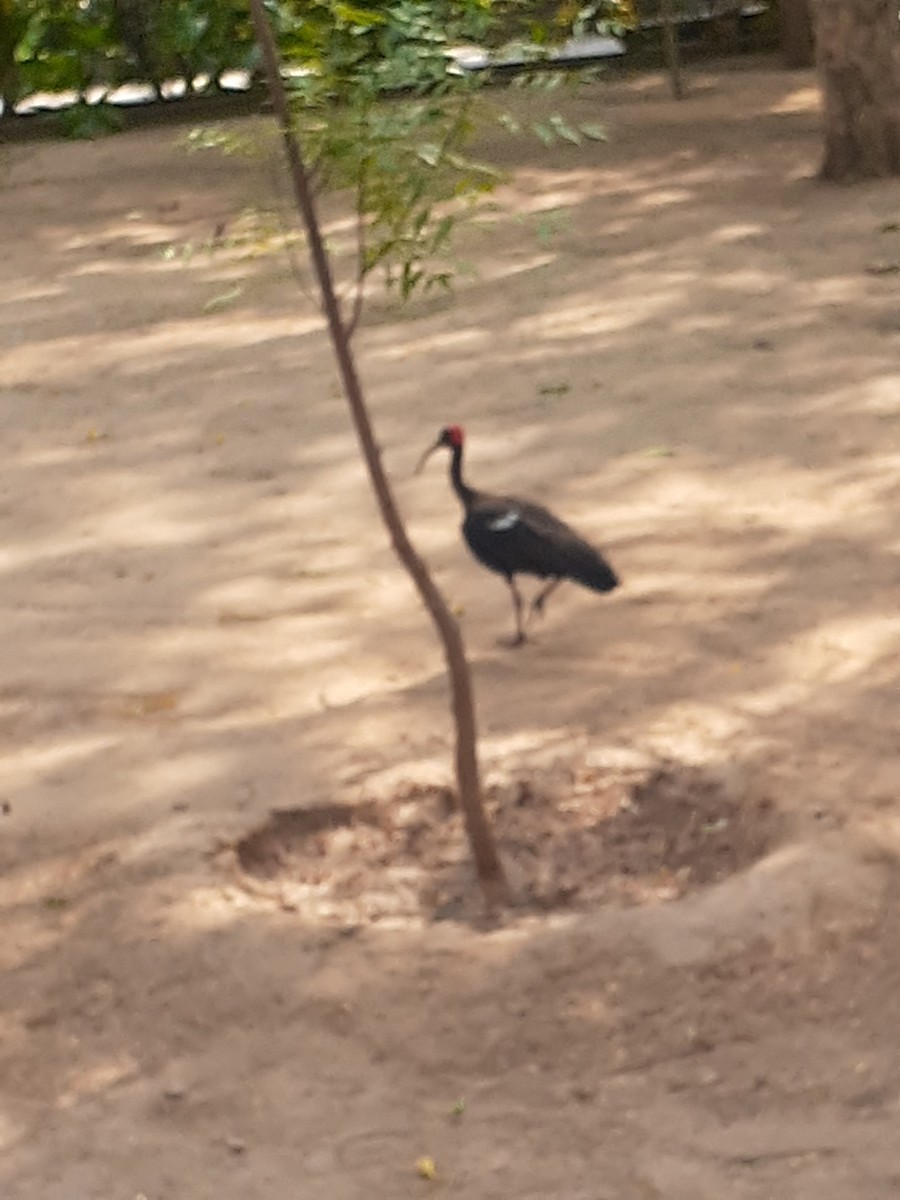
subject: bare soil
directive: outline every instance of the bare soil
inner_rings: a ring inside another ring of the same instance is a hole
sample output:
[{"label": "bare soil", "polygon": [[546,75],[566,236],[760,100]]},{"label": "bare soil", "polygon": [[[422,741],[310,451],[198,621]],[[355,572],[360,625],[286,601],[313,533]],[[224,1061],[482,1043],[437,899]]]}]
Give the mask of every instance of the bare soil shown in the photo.
[{"label": "bare soil", "polygon": [[[551,101],[574,118],[606,120],[610,142],[553,148],[484,137],[510,178],[461,235],[457,294],[400,309],[374,292],[357,343],[387,463],[416,539],[462,619],[474,666],[489,795],[519,904],[487,924],[473,907],[471,874],[449,788],[451,743],[442,656],[379,527],[320,324],[284,256],[240,236],[251,208],[272,203],[272,172],[264,162],[187,153],[171,129],[135,132],[91,145],[43,144],[3,150],[0,373],[3,652],[0,685],[0,1192],[5,1200],[385,1200],[431,1194],[475,1200],[880,1200],[900,1193],[899,697],[900,193],[892,182],[839,191],[817,185],[818,100],[812,76],[753,66],[691,71],[691,97],[676,105],[656,76],[619,80]],[[561,588],[534,642],[514,652],[496,644],[512,620],[505,588],[467,557],[442,466],[413,479],[415,460],[447,420],[467,426],[472,481],[546,502],[603,546],[625,583],[609,597]],[[330,237],[340,252],[350,230],[329,210]]]},{"label": "bare soil", "polygon": [[[698,768],[663,763],[636,765],[625,771],[584,767],[548,773],[532,771],[503,785],[488,787],[484,803],[502,856],[510,893],[504,909],[590,908],[600,903],[673,899],[748,866],[770,848],[774,831],[771,801],[730,796],[728,787]],[[412,785],[383,799],[278,810],[233,848],[246,888],[261,880],[272,884],[269,895],[312,920],[337,920],[352,927],[394,916],[495,920],[502,915],[486,904],[475,879],[461,814],[450,786]]]}]

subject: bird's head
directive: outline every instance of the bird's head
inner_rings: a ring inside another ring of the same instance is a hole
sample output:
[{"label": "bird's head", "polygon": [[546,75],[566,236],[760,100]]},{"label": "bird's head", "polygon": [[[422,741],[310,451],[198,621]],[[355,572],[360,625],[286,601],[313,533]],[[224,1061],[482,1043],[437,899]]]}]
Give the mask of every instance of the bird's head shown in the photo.
[{"label": "bird's head", "polygon": [[452,448],[462,446],[464,441],[464,431],[462,427],[458,425],[450,425],[445,427],[441,430],[436,443],[436,447],[444,446]]},{"label": "bird's head", "polygon": [[450,425],[442,428],[435,442],[424,453],[416,469],[416,475],[422,470],[429,457],[437,450],[443,448],[457,449],[462,447],[464,442],[464,431],[460,425]]}]

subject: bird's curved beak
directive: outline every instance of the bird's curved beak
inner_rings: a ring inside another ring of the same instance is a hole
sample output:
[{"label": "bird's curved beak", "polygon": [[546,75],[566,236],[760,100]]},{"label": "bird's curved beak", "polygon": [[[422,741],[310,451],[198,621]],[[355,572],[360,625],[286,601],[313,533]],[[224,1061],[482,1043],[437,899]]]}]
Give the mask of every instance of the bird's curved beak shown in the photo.
[{"label": "bird's curved beak", "polygon": [[431,455],[437,450],[442,447],[443,443],[440,437],[436,442],[425,451],[421,457],[414,471],[414,475],[420,474]]}]

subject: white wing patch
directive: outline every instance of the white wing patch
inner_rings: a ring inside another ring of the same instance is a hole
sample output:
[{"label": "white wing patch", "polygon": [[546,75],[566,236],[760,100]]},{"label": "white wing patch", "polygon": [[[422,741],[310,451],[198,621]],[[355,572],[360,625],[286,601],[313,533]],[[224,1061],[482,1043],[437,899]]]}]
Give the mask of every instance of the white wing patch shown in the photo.
[{"label": "white wing patch", "polygon": [[513,528],[520,520],[520,514],[518,510],[514,509],[509,509],[488,523],[488,527],[491,531],[500,532],[506,532]]}]

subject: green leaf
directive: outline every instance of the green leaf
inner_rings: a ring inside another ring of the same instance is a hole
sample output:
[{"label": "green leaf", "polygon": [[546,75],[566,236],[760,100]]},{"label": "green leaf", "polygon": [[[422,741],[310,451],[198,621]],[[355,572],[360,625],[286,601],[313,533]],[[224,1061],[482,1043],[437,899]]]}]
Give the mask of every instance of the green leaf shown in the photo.
[{"label": "green leaf", "polygon": [[435,167],[440,160],[441,156],[441,147],[433,143],[421,144],[417,149],[417,157],[429,166]]},{"label": "green leaf", "polygon": [[235,285],[224,292],[213,297],[204,304],[202,311],[206,314],[211,314],[225,309],[237,301],[243,293],[243,287],[239,285]]},{"label": "green leaf", "polygon": [[569,125],[563,117],[559,115],[554,115],[549,118],[549,123],[553,129],[557,132],[560,137],[569,142],[576,145],[580,144],[581,139],[577,131]]},{"label": "green leaf", "polygon": [[361,8],[347,3],[340,2],[333,4],[333,13],[336,21],[366,29],[385,24],[387,20],[386,16],[373,10]]},{"label": "green leaf", "polygon": [[532,124],[532,130],[541,141],[546,145],[552,145],[557,139],[556,131],[548,124],[541,122],[536,122]]},{"label": "green leaf", "polygon": [[442,218],[438,223],[431,244],[431,249],[433,253],[439,251],[447,242],[454,225],[454,216],[448,215]]},{"label": "green leaf", "polygon": [[420,268],[408,262],[403,264],[400,281],[401,295],[407,300],[424,276],[424,271]]},{"label": "green leaf", "polygon": [[56,122],[64,137],[87,140],[105,136],[118,131],[123,127],[124,119],[120,111],[110,105],[102,104],[91,105],[81,103],[60,110],[57,115]]}]

